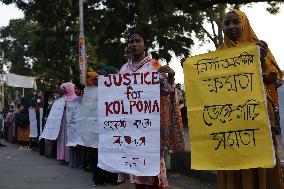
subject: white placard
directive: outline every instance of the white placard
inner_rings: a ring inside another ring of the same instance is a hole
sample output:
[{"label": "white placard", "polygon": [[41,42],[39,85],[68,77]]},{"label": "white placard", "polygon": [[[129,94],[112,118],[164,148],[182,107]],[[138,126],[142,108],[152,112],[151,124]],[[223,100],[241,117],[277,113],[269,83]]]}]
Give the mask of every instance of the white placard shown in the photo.
[{"label": "white placard", "polygon": [[[39,137],[37,135],[38,130],[37,129],[37,121],[36,117],[35,108],[31,107],[33,108],[29,108],[29,113],[30,129],[30,133],[29,137],[31,138],[35,138]],[[44,109],[40,108],[40,135],[42,132],[42,122],[43,110]]]},{"label": "white placard", "polygon": [[43,138],[51,140],[56,140],[59,134],[61,123],[62,118],[64,110],[65,105],[65,101],[64,98],[60,98],[60,99],[55,100],[53,104],[49,114],[47,120],[45,127],[42,134],[40,138]]},{"label": "white placard", "polygon": [[43,121],[42,123],[43,119],[43,108],[40,108],[40,134],[41,136],[43,129],[42,131],[43,128],[43,124],[42,126]]},{"label": "white placard", "polygon": [[81,103],[79,109],[79,114],[80,116],[78,122],[79,120],[79,129],[78,127],[79,132],[79,136],[81,139],[79,143],[79,145],[85,146],[87,147],[98,148],[99,138],[98,114],[98,87],[93,86],[91,87],[86,87],[84,90],[84,95]]},{"label": "white placard", "polygon": [[119,74],[99,77],[99,125],[101,133],[99,139],[99,155],[98,166],[103,169],[112,172],[126,173],[138,176],[155,176],[159,174],[160,170],[160,91],[159,76],[158,72],[142,72],[144,73],[123,74]]},{"label": "white placard", "polygon": [[29,108],[29,113],[30,129],[30,133],[29,137],[32,138],[36,138],[37,136],[37,121],[36,117],[35,108]]},{"label": "white placard", "polygon": [[66,102],[66,110],[67,128],[67,142],[66,146],[75,146],[81,143],[82,143],[79,134],[78,125],[79,127],[79,108],[80,104],[78,101],[74,101],[72,102]]}]

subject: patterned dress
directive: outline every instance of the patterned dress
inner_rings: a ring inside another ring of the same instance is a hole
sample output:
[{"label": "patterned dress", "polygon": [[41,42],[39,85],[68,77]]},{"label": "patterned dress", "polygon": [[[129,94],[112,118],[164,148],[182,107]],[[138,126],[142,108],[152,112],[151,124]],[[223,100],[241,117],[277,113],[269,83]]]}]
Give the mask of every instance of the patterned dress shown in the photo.
[{"label": "patterned dress", "polygon": [[66,146],[67,140],[67,124],[66,115],[66,111],[65,109],[62,118],[60,129],[60,131],[59,135],[57,139],[57,160],[62,160],[66,162],[69,162],[69,147]]},{"label": "patterned dress", "polygon": [[14,117],[15,117],[13,113],[11,112],[10,111],[7,115],[5,120],[7,127],[8,133],[7,131],[8,137],[7,135],[8,142],[13,143],[14,141],[13,131],[15,126],[15,122]]},{"label": "patterned dress", "polygon": [[[168,185],[166,169],[164,157],[164,149],[171,149],[175,151],[184,151],[185,145],[184,141],[183,128],[178,106],[176,94],[175,85],[168,82],[166,75],[160,75],[161,87],[161,100],[160,98],[161,106],[161,142],[160,165],[160,173],[157,177],[149,176],[130,176],[130,181],[135,184],[158,185],[157,187],[167,187]],[[134,66],[131,60],[121,67],[120,74],[127,73],[140,72],[153,71],[157,70],[160,66],[159,62],[150,58],[151,57],[145,57],[139,64]],[[127,175],[125,174],[119,173],[118,178],[118,182],[122,182],[126,180]]]}]

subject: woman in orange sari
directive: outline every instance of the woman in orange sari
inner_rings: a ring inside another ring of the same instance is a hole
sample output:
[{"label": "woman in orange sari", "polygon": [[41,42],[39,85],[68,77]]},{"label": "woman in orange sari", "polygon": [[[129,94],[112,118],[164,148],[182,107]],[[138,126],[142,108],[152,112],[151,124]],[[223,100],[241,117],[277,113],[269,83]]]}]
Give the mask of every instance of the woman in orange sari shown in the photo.
[{"label": "woman in orange sari", "polygon": [[231,171],[218,171],[218,189],[283,189],[282,174],[277,148],[277,144],[275,136],[275,120],[273,110],[275,100],[271,94],[269,89],[282,77],[281,71],[278,66],[272,54],[268,48],[267,44],[263,41],[259,40],[251,27],[248,19],[246,15],[242,12],[238,10],[233,10],[225,15],[223,30],[225,35],[224,42],[218,49],[225,49],[235,47],[239,47],[246,44],[250,43],[254,43],[259,45],[260,49],[260,56],[263,80],[266,89],[267,101],[267,108],[269,116],[274,147],[276,154],[276,166],[273,168],[262,168],[241,170]]},{"label": "woman in orange sari", "polygon": [[17,140],[21,145],[19,149],[30,150],[31,150],[30,145],[30,140],[29,136],[30,132],[29,117],[29,100],[26,98],[22,98],[21,100],[21,104],[20,111],[16,113],[15,118],[15,122],[17,129]]}]

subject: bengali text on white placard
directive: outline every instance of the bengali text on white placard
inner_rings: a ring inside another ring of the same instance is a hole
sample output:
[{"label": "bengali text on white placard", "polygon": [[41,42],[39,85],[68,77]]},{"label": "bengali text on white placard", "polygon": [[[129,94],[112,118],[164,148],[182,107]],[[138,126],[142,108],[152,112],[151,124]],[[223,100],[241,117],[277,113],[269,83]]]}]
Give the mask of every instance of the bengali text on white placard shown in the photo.
[{"label": "bengali text on white placard", "polygon": [[98,166],[103,169],[112,172],[126,173],[138,176],[155,176],[159,174],[160,170],[160,89],[159,76],[158,72],[144,72],[142,73],[135,73],[117,74],[99,77],[99,127],[101,132],[99,139],[99,157]]},{"label": "bengali text on white placard", "polygon": [[56,140],[59,134],[61,123],[62,118],[64,110],[65,105],[65,101],[64,98],[60,98],[60,99],[55,100],[53,104],[47,119],[47,121],[45,125],[45,127],[42,134],[40,138],[43,138],[51,140]]}]

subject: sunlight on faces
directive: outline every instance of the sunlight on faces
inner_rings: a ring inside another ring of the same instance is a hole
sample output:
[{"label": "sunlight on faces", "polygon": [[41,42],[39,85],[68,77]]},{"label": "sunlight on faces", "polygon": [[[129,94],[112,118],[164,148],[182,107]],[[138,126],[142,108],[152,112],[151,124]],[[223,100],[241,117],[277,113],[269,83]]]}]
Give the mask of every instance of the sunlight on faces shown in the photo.
[{"label": "sunlight on faces", "polygon": [[128,40],[128,47],[129,47],[133,57],[137,56],[135,57],[142,55],[144,52],[145,48],[145,44],[143,38],[138,34],[135,33],[131,35]]},{"label": "sunlight on faces", "polygon": [[225,35],[230,39],[233,41],[237,41],[238,39],[241,35],[242,29],[242,25],[241,20],[237,14],[233,12],[230,12],[225,16],[223,30]]}]

